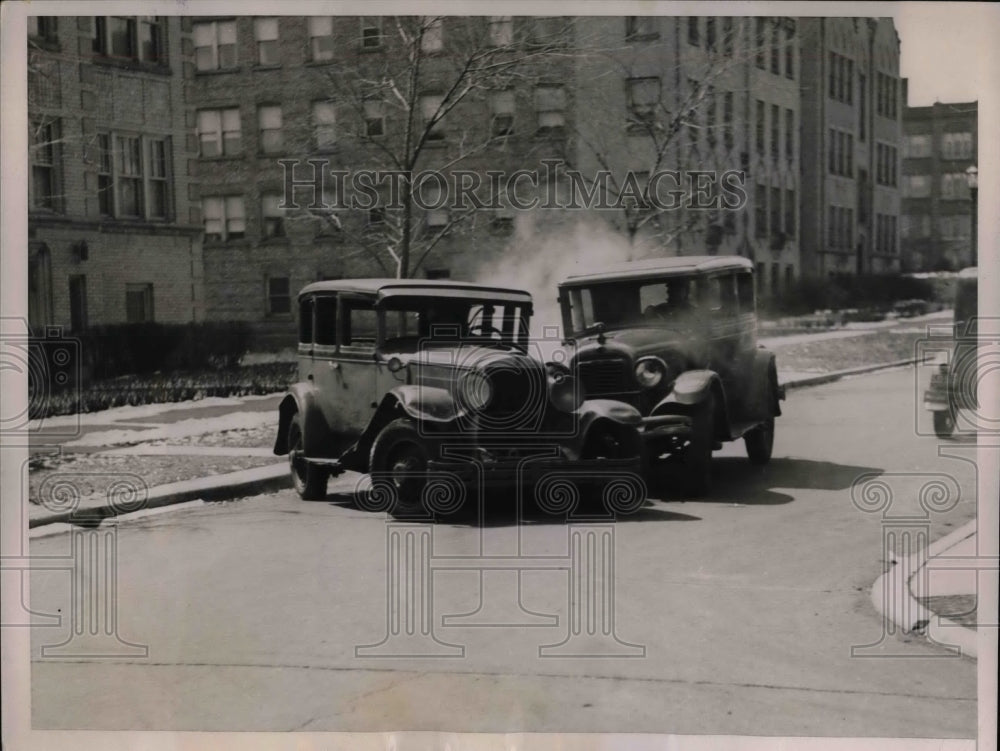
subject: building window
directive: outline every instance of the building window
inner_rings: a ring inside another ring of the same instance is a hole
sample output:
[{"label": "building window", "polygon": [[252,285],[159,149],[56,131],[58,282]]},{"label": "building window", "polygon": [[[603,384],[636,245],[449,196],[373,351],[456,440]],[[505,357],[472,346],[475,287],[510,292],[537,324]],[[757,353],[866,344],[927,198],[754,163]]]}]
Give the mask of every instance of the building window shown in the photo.
[{"label": "building window", "polygon": [[443,103],[443,96],[435,94],[421,96],[419,101],[422,120],[423,124],[426,129],[426,141],[443,141],[446,136],[441,108]]},{"label": "building window", "polygon": [[199,22],[193,24],[193,34],[195,49],[196,66],[199,71],[221,70],[236,68],[236,21],[225,21],[223,22]]},{"label": "building window", "polygon": [[535,101],[538,129],[539,134],[560,132],[565,124],[565,91],[562,86],[552,85],[543,85],[535,87]]},{"label": "building window", "polygon": [[200,153],[201,157],[212,157],[239,154],[242,150],[240,113],[238,108],[229,108],[220,110],[200,110],[197,114],[197,125],[199,137]]},{"label": "building window", "polygon": [[369,99],[364,102],[365,129],[367,137],[379,137],[385,135],[385,106],[382,100]]},{"label": "building window", "polygon": [[784,50],[785,66],[784,73],[787,78],[794,80],[795,76],[794,68],[795,46],[794,36],[795,34],[795,21],[791,19],[786,27],[786,44]]},{"label": "building window", "polygon": [[440,52],[443,48],[443,19],[439,18],[434,18],[427,23],[423,30],[421,41],[421,50],[426,53]]},{"label": "building window", "polygon": [[127,136],[115,136],[116,185],[118,194],[118,215],[124,217],[141,217],[143,213],[143,204],[141,150],[141,142],[139,137]]},{"label": "building window", "polygon": [[723,46],[723,54],[730,57],[733,53],[734,37],[733,18],[727,16],[722,18],[722,24],[723,34],[722,38]]},{"label": "building window", "polygon": [[787,161],[791,162],[794,160],[795,148],[795,118],[793,109],[785,109],[785,156]]},{"label": "building window", "polygon": [[312,103],[312,111],[314,134],[316,148],[321,150],[332,148],[336,142],[336,111],[334,103],[329,101],[318,101]]},{"label": "building window", "polygon": [[771,262],[770,287],[772,295],[777,296],[780,294],[780,262]]},{"label": "building window", "polygon": [[883,73],[879,72],[876,75],[877,89],[876,114],[891,119],[896,119],[898,114],[898,79]]},{"label": "building window", "polygon": [[86,280],[86,275],[69,275],[70,328],[72,332],[79,332],[85,330],[88,326],[88,310]]},{"label": "building window", "polygon": [[381,47],[383,42],[382,25],[382,17],[361,17],[361,47],[364,49],[377,49]]},{"label": "building window", "polygon": [[867,126],[866,120],[867,116],[867,95],[866,76],[859,72],[858,83],[859,98],[858,117],[858,133],[860,142],[865,143]]},{"label": "building window", "polygon": [[831,248],[837,248],[839,245],[839,209],[831,205],[828,209],[827,234],[827,245]]},{"label": "building window", "polygon": [[514,123],[515,103],[514,92],[511,88],[503,91],[493,92],[490,99],[491,113],[491,120],[490,129],[492,137],[499,137],[511,135],[514,131]]},{"label": "building window", "polygon": [[776,105],[771,105],[771,120],[770,143],[770,151],[772,159],[777,163],[780,153],[780,108]]},{"label": "building window", "polygon": [[929,197],[931,193],[931,180],[929,175],[921,175],[917,174],[904,176],[903,181],[903,193],[905,197],[921,198],[922,197]]},{"label": "building window", "polygon": [[923,158],[930,157],[932,152],[932,137],[928,134],[916,134],[907,136],[904,141],[904,156],[912,158]]},{"label": "building window", "polygon": [[513,42],[513,20],[511,16],[490,16],[489,21],[488,36],[490,45],[494,47],[503,47],[510,46]]},{"label": "building window", "polygon": [[31,131],[31,194],[33,208],[55,209],[57,204],[56,189],[56,161],[57,140],[59,131],[57,122],[51,120],[33,124]]},{"label": "building window", "polygon": [[290,282],[289,277],[269,277],[267,280],[267,309],[269,315],[287,315],[291,313],[291,305]]},{"label": "building window", "polygon": [[425,273],[426,278],[429,280],[450,279],[450,270],[446,268],[436,268],[432,269],[428,268]]},{"label": "building window", "polygon": [[754,234],[756,238],[762,238],[767,237],[767,190],[766,186],[758,184],[755,190],[755,221]]},{"label": "building window", "polygon": [[126,284],[126,323],[142,323],[154,321],[153,300],[153,284]]},{"label": "building window", "polygon": [[762,16],[755,18],[755,63],[757,68],[761,69],[765,69],[765,47],[766,43],[765,28],[766,21]]},{"label": "building window", "polygon": [[207,197],[202,199],[202,209],[204,224],[205,240],[219,242],[243,238],[245,234],[245,221],[244,200],[242,196],[226,196],[222,197]]},{"label": "building window", "polygon": [[310,50],[311,60],[315,62],[323,62],[332,60],[334,51],[333,38],[333,18],[329,16],[311,16],[308,21],[308,26],[310,41]]},{"label": "building window", "polygon": [[627,80],[627,89],[631,119],[639,123],[648,124],[655,120],[656,108],[660,100],[661,84],[660,79],[655,77],[631,78]]},{"label": "building window", "polygon": [[854,150],[853,135],[831,128],[829,132],[828,151],[828,169],[830,174],[848,177],[854,177]]},{"label": "building window", "polygon": [[659,37],[656,17],[640,16],[636,17],[626,17],[626,41],[642,41],[655,39]]},{"label": "building window", "polygon": [[829,59],[829,85],[828,92],[829,98],[848,104],[853,104],[853,60],[849,59],[834,52],[830,52]]},{"label": "building window", "polygon": [[256,44],[257,64],[261,66],[275,66],[280,63],[278,52],[278,18],[256,18],[254,22],[254,33]]},{"label": "building window", "polygon": [[53,42],[57,40],[57,17],[49,16],[30,16],[27,18],[28,32],[28,37],[48,42]]},{"label": "building window", "polygon": [[700,44],[700,37],[699,32],[700,18],[695,16],[687,17],[687,42],[692,45],[697,46]]},{"label": "building window", "polygon": [[723,95],[723,139],[724,147],[728,150],[734,146],[733,117],[734,98],[732,92],[726,91]]},{"label": "building window", "polygon": [[774,24],[771,29],[770,69],[771,73],[779,76],[781,72],[781,57],[780,30],[777,24]]},{"label": "building window", "polygon": [[545,17],[537,16],[530,19],[531,44],[538,46],[564,46],[568,40],[569,24],[567,17],[551,16]]},{"label": "building window", "polygon": [[705,28],[706,50],[713,51],[713,52],[717,50],[717,35],[716,26],[717,22],[715,17],[707,17],[705,21]]},{"label": "building window", "polygon": [[262,235],[264,239],[275,238],[285,237],[284,211],[278,207],[281,202],[281,195],[276,193],[270,193],[261,195],[261,219]]},{"label": "building window", "polygon": [[967,179],[965,173],[949,173],[941,175],[941,195],[942,199],[955,200],[959,199],[964,200],[969,200],[970,196]]},{"label": "building window", "polygon": [[717,141],[718,123],[717,98],[715,90],[713,86],[708,86],[706,96],[706,131],[707,141],[710,148],[714,148]]},{"label": "building window", "polygon": [[784,231],[790,238],[795,236],[796,229],[796,212],[797,208],[796,201],[796,195],[794,189],[785,189],[785,195],[784,218]]},{"label": "building window", "polygon": [[895,186],[897,179],[897,149],[886,144],[880,143],[876,143],[876,183],[880,185],[889,186]]},{"label": "building window", "polygon": [[95,53],[108,58],[154,63],[159,64],[164,51],[162,23],[159,17],[147,16],[131,17],[109,16],[95,17],[94,35],[92,39],[92,48]]},{"label": "building window", "polygon": [[781,231],[782,225],[781,195],[782,191],[777,187],[772,187],[770,191],[770,233],[772,236],[776,235]]},{"label": "building window", "polygon": [[[941,157],[944,159],[970,159],[973,155],[973,141],[971,132],[947,132],[942,134],[941,139]],[[930,150],[929,136],[925,136],[928,142],[927,147],[928,157]],[[917,138],[915,135],[909,138]]]},{"label": "building window", "polygon": [[263,105],[258,108],[259,140],[261,153],[276,153],[281,151],[283,147],[282,118],[282,111],[280,106],[274,105]]},{"label": "building window", "polygon": [[762,155],[765,150],[766,114],[766,108],[765,103],[761,100],[756,100],[756,121],[755,136],[756,148],[758,155]]},{"label": "building window", "polygon": [[168,177],[168,158],[165,141],[160,139],[148,139],[146,143],[148,151],[147,170],[147,185],[148,205],[147,218],[166,219],[168,214],[168,196],[169,192]]},{"label": "building window", "polygon": [[103,216],[114,216],[114,184],[113,159],[110,134],[105,133],[97,134],[98,164],[98,171],[97,180],[99,213]]}]

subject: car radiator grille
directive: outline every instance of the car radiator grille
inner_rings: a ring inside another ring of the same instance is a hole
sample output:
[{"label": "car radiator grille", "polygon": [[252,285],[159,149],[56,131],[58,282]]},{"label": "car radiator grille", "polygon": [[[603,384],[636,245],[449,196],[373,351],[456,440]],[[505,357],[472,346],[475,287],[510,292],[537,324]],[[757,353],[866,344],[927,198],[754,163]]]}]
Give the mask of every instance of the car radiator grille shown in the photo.
[{"label": "car radiator grille", "polygon": [[635,390],[626,362],[619,359],[606,359],[581,362],[578,367],[585,394],[589,397],[629,393]]}]

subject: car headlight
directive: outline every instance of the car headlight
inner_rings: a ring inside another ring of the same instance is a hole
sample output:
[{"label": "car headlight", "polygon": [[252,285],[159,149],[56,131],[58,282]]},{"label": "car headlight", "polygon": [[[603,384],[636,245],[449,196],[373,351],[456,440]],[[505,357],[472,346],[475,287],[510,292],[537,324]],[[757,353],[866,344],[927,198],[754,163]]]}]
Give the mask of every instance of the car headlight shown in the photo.
[{"label": "car headlight", "polygon": [[464,374],[459,383],[459,399],[464,408],[474,411],[479,411],[485,409],[493,398],[493,389],[490,381],[484,374],[474,371]]},{"label": "car headlight", "polygon": [[664,362],[658,358],[654,357],[648,357],[639,360],[635,365],[634,376],[638,384],[643,388],[651,388],[657,386],[663,379],[666,373],[666,366]]},{"label": "car headlight", "polygon": [[547,364],[547,380],[550,400],[557,409],[566,412],[574,412],[580,405],[582,396],[572,375],[568,369],[563,366]]}]

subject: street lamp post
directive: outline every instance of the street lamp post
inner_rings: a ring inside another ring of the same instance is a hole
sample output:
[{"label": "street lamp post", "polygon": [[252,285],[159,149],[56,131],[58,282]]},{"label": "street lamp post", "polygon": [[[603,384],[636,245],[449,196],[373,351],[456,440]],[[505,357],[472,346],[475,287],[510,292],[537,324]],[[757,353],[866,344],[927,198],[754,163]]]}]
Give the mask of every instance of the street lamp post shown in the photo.
[{"label": "street lamp post", "polygon": [[972,165],[966,169],[966,176],[970,192],[971,208],[971,266],[977,266],[978,232],[978,170],[976,166]]}]

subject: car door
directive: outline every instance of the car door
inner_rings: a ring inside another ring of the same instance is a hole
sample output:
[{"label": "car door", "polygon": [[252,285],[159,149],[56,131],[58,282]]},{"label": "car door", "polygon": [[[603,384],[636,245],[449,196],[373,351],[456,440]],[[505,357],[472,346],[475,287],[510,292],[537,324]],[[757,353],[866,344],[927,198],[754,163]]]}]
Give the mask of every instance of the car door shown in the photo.
[{"label": "car door", "polygon": [[740,332],[738,320],[738,309],[735,276],[729,272],[714,274],[705,279],[708,325],[707,335],[709,342],[709,367],[717,372],[722,380],[730,410],[739,398],[740,391],[738,357],[740,346]]},{"label": "car door", "polygon": [[375,356],[377,337],[377,315],[372,296],[341,292],[338,296],[337,317],[338,344],[336,354],[317,375],[317,383],[335,406],[337,424],[336,431],[350,440],[356,439],[368,424],[376,408],[376,367]]}]

